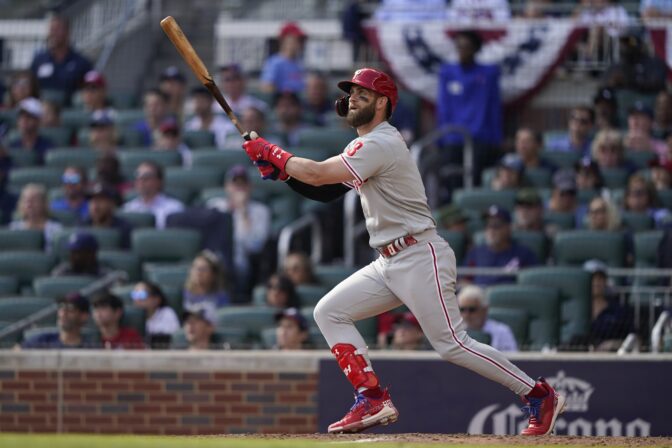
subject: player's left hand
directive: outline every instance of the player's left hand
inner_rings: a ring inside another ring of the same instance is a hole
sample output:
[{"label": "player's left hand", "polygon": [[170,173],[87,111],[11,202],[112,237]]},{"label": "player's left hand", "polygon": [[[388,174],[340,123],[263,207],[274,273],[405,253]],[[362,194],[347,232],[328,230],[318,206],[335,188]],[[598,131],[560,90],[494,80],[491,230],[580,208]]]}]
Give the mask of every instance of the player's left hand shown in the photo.
[{"label": "player's left hand", "polygon": [[294,155],[271,143],[260,137],[243,143],[243,147],[249,157],[253,162],[264,161],[268,162],[282,171],[284,171],[288,160]]}]

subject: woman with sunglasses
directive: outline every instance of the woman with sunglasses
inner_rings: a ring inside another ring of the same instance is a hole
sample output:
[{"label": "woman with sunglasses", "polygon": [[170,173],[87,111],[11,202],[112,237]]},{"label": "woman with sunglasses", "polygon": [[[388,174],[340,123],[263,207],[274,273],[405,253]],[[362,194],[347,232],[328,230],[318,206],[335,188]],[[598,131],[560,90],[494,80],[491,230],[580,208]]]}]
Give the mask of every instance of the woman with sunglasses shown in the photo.
[{"label": "woman with sunglasses", "polygon": [[144,310],[146,318],[145,329],[145,333],[148,345],[153,349],[160,348],[168,348],[172,338],[172,334],[179,330],[180,326],[179,320],[174,310],[169,306],[165,295],[158,285],[147,281],[136,283],[131,295],[135,307]]}]

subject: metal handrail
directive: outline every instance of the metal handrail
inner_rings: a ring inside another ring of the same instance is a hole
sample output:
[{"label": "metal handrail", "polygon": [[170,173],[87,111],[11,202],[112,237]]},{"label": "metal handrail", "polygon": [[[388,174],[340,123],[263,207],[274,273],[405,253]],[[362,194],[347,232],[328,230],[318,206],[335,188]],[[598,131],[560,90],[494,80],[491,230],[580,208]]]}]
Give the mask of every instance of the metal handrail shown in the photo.
[{"label": "metal handrail", "polygon": [[289,252],[292,239],[297,232],[307,228],[311,228],[311,261],[315,264],[319,264],[322,259],[322,246],[323,239],[322,230],[318,216],[314,212],[301,217],[289,224],[283,227],[278,238],[278,265],[282,266],[286,257]]},{"label": "metal handrail", "polygon": [[662,312],[655,324],[651,332],[651,353],[661,353],[661,344],[663,333],[665,327],[672,319],[672,314],[667,310]]},{"label": "metal handrail", "polygon": [[639,343],[638,345],[639,340],[636,333],[629,333],[626,337],[617,351],[617,355],[621,356],[632,353],[639,353]]}]

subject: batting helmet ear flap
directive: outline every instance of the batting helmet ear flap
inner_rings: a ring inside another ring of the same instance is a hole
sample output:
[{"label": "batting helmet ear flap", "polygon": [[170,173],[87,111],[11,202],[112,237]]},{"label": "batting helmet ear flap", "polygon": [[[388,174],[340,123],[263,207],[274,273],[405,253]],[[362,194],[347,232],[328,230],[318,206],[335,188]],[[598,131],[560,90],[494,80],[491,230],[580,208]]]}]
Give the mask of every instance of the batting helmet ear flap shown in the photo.
[{"label": "batting helmet ear flap", "polygon": [[350,96],[349,95],[340,98],[335,101],[335,109],[337,113],[340,117],[346,117],[348,112],[349,100]]}]

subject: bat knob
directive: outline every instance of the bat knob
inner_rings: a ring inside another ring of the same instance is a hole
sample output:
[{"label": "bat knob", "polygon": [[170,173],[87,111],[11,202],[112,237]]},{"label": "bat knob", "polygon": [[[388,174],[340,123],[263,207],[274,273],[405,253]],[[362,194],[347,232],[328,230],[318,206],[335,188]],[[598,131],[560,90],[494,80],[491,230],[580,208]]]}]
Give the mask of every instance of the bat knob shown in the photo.
[{"label": "bat knob", "polygon": [[247,140],[254,140],[260,137],[256,131],[251,131],[253,132],[246,133],[243,137]]}]

